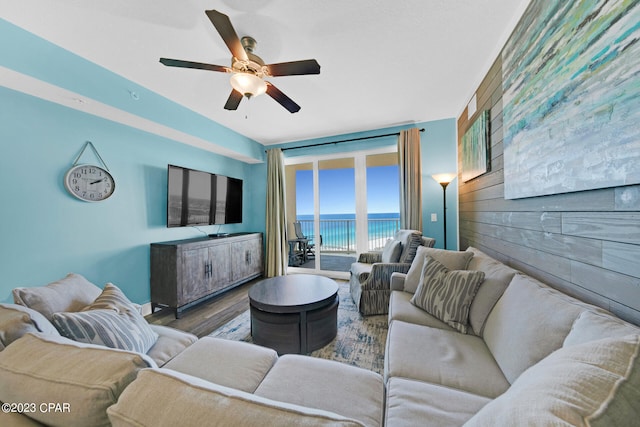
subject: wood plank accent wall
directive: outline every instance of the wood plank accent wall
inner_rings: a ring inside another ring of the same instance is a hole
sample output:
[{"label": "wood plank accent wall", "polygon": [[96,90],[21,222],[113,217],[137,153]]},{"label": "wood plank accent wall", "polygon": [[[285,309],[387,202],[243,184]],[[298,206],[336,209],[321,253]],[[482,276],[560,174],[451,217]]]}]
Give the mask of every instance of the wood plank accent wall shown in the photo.
[{"label": "wood plank accent wall", "polygon": [[499,56],[477,90],[477,112],[468,121],[466,108],[458,119],[458,158],[461,159],[461,138],[478,114],[485,109],[490,110],[490,172],[464,183],[458,175],[460,248],[464,250],[469,246],[473,246],[511,266],[573,296],[611,311],[622,318],[640,325],[640,185],[628,186],[514,200],[504,200],[502,85],[501,56]]}]

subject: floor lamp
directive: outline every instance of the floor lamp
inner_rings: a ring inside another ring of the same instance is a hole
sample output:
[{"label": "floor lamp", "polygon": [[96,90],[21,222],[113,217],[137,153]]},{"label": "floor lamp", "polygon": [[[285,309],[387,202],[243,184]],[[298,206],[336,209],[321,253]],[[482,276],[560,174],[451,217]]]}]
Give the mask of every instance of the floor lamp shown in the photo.
[{"label": "floor lamp", "polygon": [[442,173],[440,174],[436,174],[432,175],[433,179],[441,185],[443,189],[443,213],[444,235],[444,249],[447,250],[447,241],[446,237],[447,233],[446,222],[446,189],[450,182],[456,178],[456,174],[452,173]]}]

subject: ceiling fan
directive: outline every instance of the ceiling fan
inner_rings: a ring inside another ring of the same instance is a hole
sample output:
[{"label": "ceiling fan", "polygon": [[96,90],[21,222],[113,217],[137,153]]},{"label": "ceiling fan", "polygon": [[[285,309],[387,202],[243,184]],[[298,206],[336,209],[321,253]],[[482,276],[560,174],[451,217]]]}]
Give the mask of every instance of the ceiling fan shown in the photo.
[{"label": "ceiling fan", "polygon": [[265,65],[264,61],[253,53],[257,42],[251,37],[246,36],[239,39],[235,30],[228,16],[215,10],[204,11],[232,53],[231,67],[165,58],[160,58],[160,62],[166,66],[200,69],[232,74],[230,81],[233,88],[224,108],[228,110],[236,110],[244,96],[249,98],[266,93],[290,112],[294,113],[299,111],[301,107],[271,83],[263,78],[294,75],[320,74],[320,66],[315,59],[269,64]]}]

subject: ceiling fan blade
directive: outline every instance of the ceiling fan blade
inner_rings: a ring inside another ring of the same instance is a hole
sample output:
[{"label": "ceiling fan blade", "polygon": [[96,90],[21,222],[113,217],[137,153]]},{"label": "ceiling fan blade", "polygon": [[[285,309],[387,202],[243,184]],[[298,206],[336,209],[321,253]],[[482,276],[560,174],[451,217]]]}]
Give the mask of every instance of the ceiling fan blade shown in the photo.
[{"label": "ceiling fan blade", "polygon": [[166,66],[178,67],[199,69],[213,71],[224,72],[228,73],[232,72],[232,68],[217,65],[195,62],[179,60],[166,58],[160,58],[160,62]]},{"label": "ceiling fan blade", "polygon": [[215,10],[207,10],[206,13],[212,23],[235,58],[242,60],[248,60],[248,57],[228,16]]},{"label": "ceiling fan blade", "polygon": [[224,107],[224,109],[229,110],[236,110],[238,107],[243,97],[243,95],[239,92],[234,89],[232,89],[232,91]]},{"label": "ceiling fan blade", "polygon": [[307,60],[287,62],[266,65],[271,76],[303,75],[314,74],[320,74],[320,66],[315,59],[311,59]]},{"label": "ceiling fan blade", "polygon": [[272,84],[270,82],[266,82],[267,86],[266,93],[279,103],[291,113],[296,113],[302,108],[297,104],[290,98],[278,89]]}]

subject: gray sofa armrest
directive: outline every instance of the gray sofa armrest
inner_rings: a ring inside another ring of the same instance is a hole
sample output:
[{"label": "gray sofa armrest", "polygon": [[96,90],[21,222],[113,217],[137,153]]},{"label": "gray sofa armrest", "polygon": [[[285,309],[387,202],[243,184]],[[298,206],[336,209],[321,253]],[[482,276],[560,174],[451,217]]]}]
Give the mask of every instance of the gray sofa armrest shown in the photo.
[{"label": "gray sofa armrest", "polygon": [[404,291],[404,282],[406,277],[406,273],[394,272],[393,272],[390,277],[390,290]]},{"label": "gray sofa armrest", "polygon": [[358,262],[361,263],[372,264],[383,261],[382,260],[382,252],[364,252],[359,255]]},{"label": "gray sofa armrest", "polygon": [[373,263],[371,271],[366,281],[362,285],[362,290],[389,290],[391,275],[396,272],[405,273],[409,270],[411,264],[403,263]]}]

